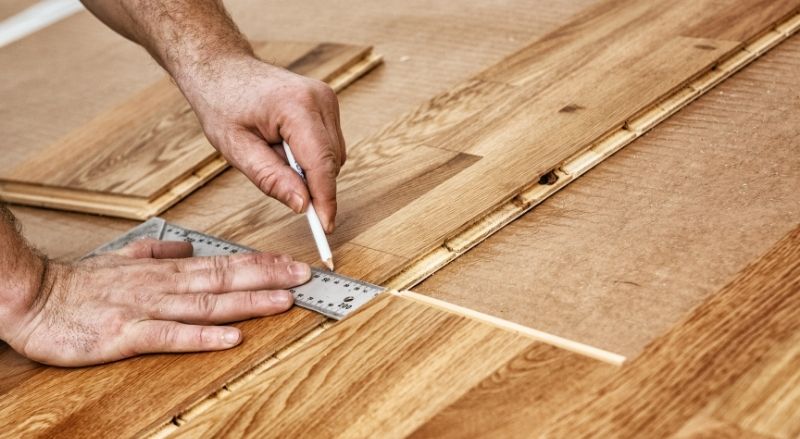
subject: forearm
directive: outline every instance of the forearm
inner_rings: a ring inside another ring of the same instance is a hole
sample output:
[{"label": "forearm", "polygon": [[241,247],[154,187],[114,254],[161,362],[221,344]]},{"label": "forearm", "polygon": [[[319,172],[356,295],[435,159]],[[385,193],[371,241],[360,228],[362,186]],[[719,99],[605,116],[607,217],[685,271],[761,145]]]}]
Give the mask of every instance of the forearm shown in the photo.
[{"label": "forearm", "polygon": [[85,6],[102,21],[125,37],[141,45],[171,74],[186,93],[198,76],[213,75],[217,62],[242,57],[252,57],[252,48],[227,14],[220,0],[82,0]]},{"label": "forearm", "polygon": [[18,323],[17,318],[23,311],[31,306],[31,298],[35,297],[45,275],[46,259],[30,248],[20,233],[14,217],[6,207],[0,204],[0,339],[7,341]]}]

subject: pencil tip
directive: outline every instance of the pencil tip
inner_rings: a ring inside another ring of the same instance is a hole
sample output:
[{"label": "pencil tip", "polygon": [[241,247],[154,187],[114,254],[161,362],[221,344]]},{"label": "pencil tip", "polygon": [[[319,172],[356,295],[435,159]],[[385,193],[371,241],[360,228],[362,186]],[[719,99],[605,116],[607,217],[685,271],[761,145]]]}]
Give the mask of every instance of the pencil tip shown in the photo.
[{"label": "pencil tip", "polygon": [[334,268],[333,259],[331,258],[323,261],[324,265],[331,271],[334,271]]}]

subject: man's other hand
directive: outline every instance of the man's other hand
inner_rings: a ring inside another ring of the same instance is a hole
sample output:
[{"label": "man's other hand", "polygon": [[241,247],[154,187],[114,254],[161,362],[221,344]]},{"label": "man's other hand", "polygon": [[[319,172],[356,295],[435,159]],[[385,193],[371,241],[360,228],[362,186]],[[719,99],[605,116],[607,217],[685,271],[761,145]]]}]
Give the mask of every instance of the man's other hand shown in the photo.
[{"label": "man's other hand", "polygon": [[[236,56],[213,60],[206,64],[189,69],[187,74],[176,76],[178,82],[199,117],[205,133],[212,143],[225,157],[267,195],[277,199],[298,213],[303,212],[312,199],[326,232],[331,233],[335,227],[336,203],[336,178],[346,159],[345,144],[341,130],[337,96],[327,84],[298,75],[248,56]],[[280,146],[282,139],[289,143],[298,162],[305,171],[309,186],[288,166]]]},{"label": "man's other hand", "polygon": [[113,253],[99,256],[71,265],[49,263],[37,292],[23,301],[26,305],[17,309],[12,332],[4,338],[16,350],[27,357],[46,364],[64,366],[78,366],[108,362],[145,353],[209,351],[227,349],[240,344],[243,334],[235,327],[213,325],[283,312],[292,305],[292,296],[286,289],[306,282],[310,277],[310,267],[306,264],[292,261],[289,256],[257,253],[220,257],[193,257],[190,243],[141,240]]}]

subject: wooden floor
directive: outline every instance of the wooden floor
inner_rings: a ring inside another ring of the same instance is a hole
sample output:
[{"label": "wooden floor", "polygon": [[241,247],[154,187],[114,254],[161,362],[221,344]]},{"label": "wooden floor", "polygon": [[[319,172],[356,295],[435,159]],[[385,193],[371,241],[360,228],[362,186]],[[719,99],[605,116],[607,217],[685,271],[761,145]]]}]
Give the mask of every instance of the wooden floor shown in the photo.
[{"label": "wooden floor", "polygon": [[[653,301],[669,311],[651,327],[630,325],[643,335],[607,338],[633,359],[620,368],[505,330],[491,317],[474,319],[404,294],[386,294],[355,316],[335,325],[299,308],[279,317],[241,323],[246,339],[242,347],[220,354],[151,356],[95,368],[63,370],[34,366],[6,349],[0,352],[0,418],[18,420],[6,434],[37,431],[85,436],[100,429],[109,435],[218,433],[281,436],[313,428],[323,436],[528,436],[549,432],[558,437],[586,434],[628,436],[744,432],[790,437],[797,434],[797,396],[780,378],[792,382],[796,356],[800,233],[791,222],[797,201],[792,192],[792,132],[757,131],[772,120],[751,121],[753,112],[781,104],[797,109],[797,101],[755,100],[742,114],[714,113],[717,105],[727,109],[724,93],[702,98],[674,119],[628,148],[638,152],[618,155],[510,227],[525,223],[562,197],[577,202],[599,186],[600,196],[616,199],[603,183],[621,180],[628,189],[662,165],[696,151],[686,148],[664,156],[647,154],[663,143],[647,143],[693,124],[692,110],[711,120],[733,118],[739,127],[777,141],[757,166],[785,158],[785,166],[747,175],[759,195],[778,186],[771,174],[785,176],[786,191],[756,205],[790,213],[743,217],[739,223],[710,223],[740,226],[741,247],[719,246],[688,253],[702,263],[702,255],[730,256],[681,302]],[[586,4],[548,2],[534,12],[523,5],[493,8],[473,4],[454,11],[413,3],[391,14],[365,3],[353,19],[296,26],[286,31],[337,34],[339,25],[353,33],[342,42],[375,44],[388,63],[341,97],[343,111],[365,119],[344,121],[354,132],[352,171],[342,178],[343,218],[333,242],[346,272],[375,282],[384,279],[462,227],[455,223],[426,232],[424,239],[408,239],[406,229],[388,239],[377,232],[398,222],[421,225],[404,212],[417,205],[437,224],[443,217],[468,222],[459,210],[428,209],[425,199],[458,182],[467,182],[496,154],[528,151],[506,145],[532,124],[546,134],[547,119],[537,120],[535,113],[486,107],[498,94],[528,108],[552,109],[575,149],[616,128],[641,136],[636,113],[648,108],[623,98],[630,95],[650,104],[677,90],[725,56],[754,57],[758,51],[739,52],[739,44],[798,8],[793,2],[737,2],[735,9],[716,2],[688,2],[656,11],[634,2],[609,2],[507,60],[504,68],[487,69],[473,80],[467,78],[524,45],[515,38],[537,36],[566,22]],[[303,232],[300,222],[288,219],[235,172],[227,172],[167,213],[168,219],[248,244],[306,255],[310,250],[294,246]],[[24,208],[16,209],[32,239],[63,259],[76,257],[128,226],[130,222]],[[730,155],[708,153],[705,170],[716,170],[744,147],[723,131],[700,127],[672,136],[697,148],[732,143]],[[494,188],[512,196],[554,166],[570,157],[549,156],[547,145],[535,151],[548,160],[508,165],[514,178]],[[644,287],[661,294],[691,285],[703,275],[703,269],[672,270]],[[790,73],[798,65],[792,39],[740,74],[764,64]],[[753,88],[768,81],[766,92],[796,92],[789,80],[753,74],[750,88],[732,85],[727,93],[760,96]],[[499,245],[492,238],[429,283],[447,276],[455,283],[480,260],[468,258]],[[562,78],[611,78],[606,87],[550,88]],[[252,5],[242,2],[231,6],[251,33],[279,32],[244,14]],[[468,281],[450,296],[455,304],[477,295],[490,298],[494,293]],[[486,206],[475,217],[509,197],[491,193],[489,198],[456,200]],[[376,129],[433,94],[453,88],[381,130]],[[642,199],[669,184],[671,172],[660,179],[647,180]],[[611,220],[625,208],[583,203]],[[744,188],[710,184],[712,194],[740,195]],[[664,214],[679,215],[679,197],[653,200],[667,205]],[[710,199],[675,186],[675,192],[700,205]],[[698,234],[703,230],[673,227],[663,237]],[[499,273],[529,270],[534,264],[507,263]],[[654,19],[651,34],[625,24]],[[669,26],[684,14],[691,17],[679,35]],[[320,6],[303,3],[278,13],[296,14]],[[685,57],[694,60],[673,70],[662,61]],[[628,42],[626,55],[614,60],[614,42]],[[608,175],[608,169],[640,169],[625,178]],[[653,240],[642,240],[617,252],[630,249],[653,249]],[[713,210],[712,220],[737,209],[734,203]],[[659,39],[666,41],[660,54],[641,50]],[[571,72],[558,52],[566,47],[574,58]],[[493,33],[472,36],[478,19]],[[532,59],[541,64],[535,70],[513,68]],[[513,240],[537,240],[538,236],[519,231]],[[679,248],[668,247],[663,254],[685,259]],[[647,86],[647,77],[665,79],[657,88]],[[656,214],[634,204],[627,213]],[[78,16],[61,24],[66,30],[86,17]],[[437,108],[455,109],[432,118],[426,116]],[[744,193],[743,204],[764,198]],[[756,261],[735,279],[732,275],[750,261]],[[701,307],[687,314],[688,307],[709,297]],[[649,340],[655,340],[634,360],[634,355]],[[720,177],[727,185],[735,178],[723,172]],[[575,310],[565,308],[565,319],[575,318]],[[441,291],[426,282],[423,292]],[[387,192],[394,198],[376,207]],[[583,28],[595,32],[583,42]],[[722,77],[725,67],[707,72]],[[411,126],[421,139],[406,136]],[[433,26],[446,18],[453,26]],[[597,295],[617,301],[607,290]],[[633,59],[635,76],[625,70]],[[617,324],[613,315],[600,324]],[[474,307],[497,316],[496,309]],[[754,406],[741,405],[743,394]],[[384,178],[376,189],[373,176]],[[581,272],[574,260],[568,269]]]},{"label": "wooden floor", "polygon": [[795,36],[728,80],[525,215],[433,275],[413,290],[430,296],[631,357],[640,353],[647,343],[674,325],[686,312],[728,282],[729,278],[799,223],[800,198],[800,88],[795,77],[800,68],[800,38]]}]

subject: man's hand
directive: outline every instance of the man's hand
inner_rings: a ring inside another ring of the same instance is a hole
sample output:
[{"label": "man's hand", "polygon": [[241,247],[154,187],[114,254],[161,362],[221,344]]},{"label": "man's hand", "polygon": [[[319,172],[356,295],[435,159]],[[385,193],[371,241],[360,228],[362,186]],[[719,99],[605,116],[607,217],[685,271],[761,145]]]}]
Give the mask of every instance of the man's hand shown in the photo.
[{"label": "man's hand", "polygon": [[62,366],[78,366],[108,362],[145,353],[207,351],[227,349],[240,343],[242,336],[237,328],[212,325],[284,312],[292,305],[292,296],[286,289],[303,283],[310,278],[310,267],[304,263],[292,262],[288,256],[258,253],[219,257],[193,257],[190,243],[143,240],[134,243],[116,252],[89,259],[73,265],[51,263],[32,267],[30,285],[39,285],[16,297],[4,317],[2,339],[24,356],[43,363]]},{"label": "man's hand", "polygon": [[[294,74],[256,59],[250,46],[227,14],[221,0],[82,0],[88,9],[120,34],[142,45],[172,76],[195,110],[210,141],[234,166],[240,170],[266,194],[279,200],[297,212],[305,211],[311,199],[328,234],[334,230],[336,209],[336,178],[345,160],[345,146],[340,126],[337,98],[326,84]],[[279,144],[283,139],[288,142],[300,166],[304,168],[308,181],[308,190],[302,181],[287,165],[282,153],[270,148],[269,144]]]},{"label": "man's hand", "polygon": [[[298,213],[303,212],[312,198],[325,230],[329,233],[333,231],[336,211],[336,178],[346,158],[345,145],[340,127],[338,102],[335,94],[327,84],[297,75],[249,56],[213,60],[200,69],[192,69],[189,74],[177,76],[178,81],[198,116],[209,140],[226,158],[266,194],[279,200]],[[308,182],[308,189],[300,177],[288,166],[280,144],[283,139],[289,143],[298,162],[305,171]]]}]

